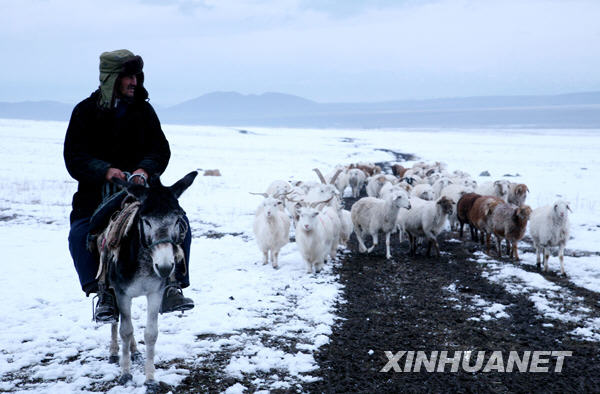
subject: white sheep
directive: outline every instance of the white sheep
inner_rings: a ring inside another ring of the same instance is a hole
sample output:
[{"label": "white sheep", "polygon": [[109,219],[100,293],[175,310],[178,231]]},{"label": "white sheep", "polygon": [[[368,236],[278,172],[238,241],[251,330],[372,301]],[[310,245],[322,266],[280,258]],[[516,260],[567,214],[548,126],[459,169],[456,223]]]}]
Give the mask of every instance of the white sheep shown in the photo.
[{"label": "white sheep", "polygon": [[568,202],[560,200],[549,206],[540,207],[532,211],[529,222],[529,231],[536,249],[536,258],[537,266],[540,267],[540,254],[542,251],[544,258],[544,270],[548,272],[548,263],[551,247],[559,246],[559,257],[561,268],[561,274],[565,276],[564,263],[564,250],[569,237],[569,221],[568,212],[572,212]]},{"label": "white sheep", "polygon": [[367,177],[363,171],[357,168],[352,169],[348,170],[348,178],[349,184],[352,190],[352,198],[358,198]]},{"label": "white sheep", "polygon": [[282,247],[287,244],[289,240],[290,220],[287,214],[281,210],[284,202],[271,196],[267,195],[256,210],[253,226],[254,234],[259,248],[263,254],[263,264],[267,264],[269,260],[269,251],[271,261],[273,268],[278,268],[278,256]]},{"label": "white sheep", "polygon": [[378,174],[371,177],[367,178],[367,183],[366,190],[368,197],[379,197],[379,193],[381,189],[385,184],[387,182],[389,182],[386,177],[382,174]]},{"label": "white sheep", "polygon": [[435,199],[435,194],[433,189],[431,185],[430,185],[426,183],[424,184],[419,184],[413,187],[411,191],[411,196],[413,196],[421,199],[430,201]]},{"label": "white sheep", "polygon": [[[435,181],[432,186],[433,194],[434,192],[434,198],[432,199],[438,199],[441,195],[442,190],[449,185],[453,183],[448,177],[441,177]],[[453,200],[456,201],[458,200]]]},{"label": "white sheep", "polygon": [[479,194],[483,196],[495,196],[501,198],[504,202],[508,202],[509,186],[510,182],[506,180],[498,180],[494,182],[487,182],[480,185],[475,189],[475,193]]},{"label": "white sheep", "polygon": [[340,232],[339,243],[343,248],[347,247],[348,241],[354,229],[351,217],[350,211],[341,208],[338,212],[341,224]]},{"label": "white sheep", "polygon": [[435,247],[437,256],[440,257],[440,252],[437,237],[444,226],[447,216],[452,212],[454,201],[442,196],[437,201],[420,201],[409,210],[400,210],[398,214],[397,221],[398,227],[408,233],[410,244],[410,252],[412,255],[416,254],[416,244],[417,238],[424,237],[429,240],[427,255],[430,253],[431,245]]},{"label": "white sheep", "polygon": [[[351,209],[351,216],[357,238],[359,245],[359,251],[370,253],[378,244],[378,232],[381,231],[385,234],[386,254],[387,259],[391,259],[390,246],[390,234],[396,230],[396,217],[400,208],[410,209],[410,204],[408,194],[404,190],[400,189],[395,193],[387,196],[385,200],[369,197],[362,198],[353,205]],[[372,235],[373,245],[367,249],[364,242],[364,237],[368,234]]]},{"label": "white sheep", "polygon": [[295,229],[296,241],[300,253],[307,264],[307,273],[312,273],[313,266],[316,272],[320,272],[327,257],[331,252],[335,244],[339,238],[339,232],[336,237],[334,226],[330,221],[331,217],[326,213],[324,213],[311,206],[303,206],[299,208],[299,219]]}]

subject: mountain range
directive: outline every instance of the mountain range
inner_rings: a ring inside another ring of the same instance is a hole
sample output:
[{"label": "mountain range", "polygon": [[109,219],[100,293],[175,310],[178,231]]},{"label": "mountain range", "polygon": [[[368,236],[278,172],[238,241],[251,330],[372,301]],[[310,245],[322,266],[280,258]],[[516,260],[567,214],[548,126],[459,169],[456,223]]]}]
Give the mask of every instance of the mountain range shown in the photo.
[{"label": "mountain range", "polygon": [[[245,95],[235,92],[212,92],[170,107],[154,107],[163,123],[243,126],[341,128],[443,127],[513,127],[600,128],[600,92],[574,93],[557,95],[493,96],[374,102],[336,103],[320,103],[300,97],[281,93],[270,93]],[[50,101],[38,102],[0,103],[0,118],[7,118],[67,121],[74,105]]]}]

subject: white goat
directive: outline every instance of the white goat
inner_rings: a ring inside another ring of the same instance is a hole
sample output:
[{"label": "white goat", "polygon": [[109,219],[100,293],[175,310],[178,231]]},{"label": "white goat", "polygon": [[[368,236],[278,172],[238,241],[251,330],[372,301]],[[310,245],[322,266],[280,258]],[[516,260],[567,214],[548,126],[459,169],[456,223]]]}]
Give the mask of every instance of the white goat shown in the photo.
[{"label": "white goat", "polygon": [[263,254],[263,264],[267,264],[269,260],[269,251],[271,261],[273,268],[278,268],[278,256],[282,247],[287,244],[289,240],[290,220],[287,214],[281,208],[284,206],[282,201],[271,196],[266,195],[264,199],[256,210],[253,226],[254,234],[259,248]]},{"label": "white goat", "polygon": [[506,180],[498,180],[494,182],[487,182],[480,185],[475,189],[475,193],[479,194],[483,196],[495,196],[501,198],[505,203],[508,199],[509,190],[509,186],[510,182]]},{"label": "white goat", "polygon": [[571,212],[568,202],[560,200],[551,205],[538,208],[532,211],[529,223],[529,231],[536,249],[536,258],[537,266],[540,267],[540,252],[542,252],[544,257],[544,270],[548,271],[548,263],[551,247],[559,246],[559,257],[561,268],[561,274],[565,276],[564,263],[564,250],[569,237],[569,223],[568,212]]},{"label": "white goat", "polygon": [[352,190],[352,197],[355,198],[359,197],[360,192],[362,189],[367,178],[364,172],[359,169],[355,168],[348,171],[348,176],[349,184]]},{"label": "white goat", "polygon": [[328,254],[331,255],[333,249],[338,247],[336,243],[339,238],[339,232],[336,237],[336,230],[331,220],[332,216],[322,212],[313,207],[307,206],[299,207],[299,219],[295,230],[296,240],[300,253],[307,264],[307,273],[312,273],[313,265],[316,272],[320,272]]},{"label": "white goat", "polygon": [[[359,245],[359,251],[370,253],[378,244],[378,232],[381,231],[385,234],[386,254],[387,259],[391,259],[390,246],[390,235],[396,228],[396,220],[399,208],[411,209],[408,194],[400,188],[397,192],[387,196],[385,200],[369,197],[362,198],[353,205],[351,209],[351,217],[354,225],[354,229]],[[373,245],[367,249],[365,245],[364,238],[365,234],[370,234],[373,241]]]}]

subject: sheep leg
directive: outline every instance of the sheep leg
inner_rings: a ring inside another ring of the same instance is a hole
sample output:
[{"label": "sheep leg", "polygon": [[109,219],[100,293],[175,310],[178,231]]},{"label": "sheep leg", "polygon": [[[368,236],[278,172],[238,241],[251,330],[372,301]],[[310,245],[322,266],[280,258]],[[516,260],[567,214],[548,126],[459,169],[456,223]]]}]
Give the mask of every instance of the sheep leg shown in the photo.
[{"label": "sheep leg", "polygon": [[463,231],[464,223],[460,222],[459,227],[459,233],[461,240],[463,237]]},{"label": "sheep leg", "polygon": [[561,267],[561,273],[563,276],[567,276],[566,275],[564,268],[564,250],[565,246],[564,245],[560,245],[559,248],[559,259]]},{"label": "sheep leg", "polygon": [[266,265],[268,262],[268,257],[269,251],[267,250],[263,252],[263,265]]},{"label": "sheep leg", "polygon": [[549,256],[550,252],[548,248],[544,248],[544,271],[547,272],[548,270],[548,264]]},{"label": "sheep leg", "polygon": [[308,261],[306,262],[307,264],[307,268],[306,272],[307,274],[311,274],[312,272],[312,263]]},{"label": "sheep leg", "polygon": [[390,247],[390,243],[391,233],[390,234],[389,232],[385,234],[386,252],[386,257],[387,259],[391,259]]},{"label": "sheep leg", "polygon": [[517,242],[516,240],[512,242],[512,250],[514,257],[515,261],[520,261],[520,259],[518,253]]},{"label": "sheep leg", "polygon": [[437,241],[437,238],[434,238],[433,241],[433,243],[435,247],[436,252],[436,256],[439,258],[441,253],[440,252],[439,245]]},{"label": "sheep leg", "polygon": [[367,251],[363,238],[362,239],[363,234],[361,230],[357,227],[355,230],[355,232],[359,246],[359,252],[364,253]]},{"label": "sheep leg", "polygon": [[490,246],[491,234],[487,234],[486,232],[485,238],[485,242],[486,254],[490,255]]},{"label": "sheep leg", "polygon": [[471,240],[476,242],[478,241],[478,237],[477,230],[473,225],[469,224],[469,227],[471,235]]},{"label": "sheep leg", "polygon": [[410,233],[408,233],[409,243],[410,255],[412,256],[416,255],[416,241],[415,236],[414,236]]},{"label": "sheep leg", "polygon": [[536,249],[536,265],[538,269],[540,268],[541,264],[541,258],[540,247],[536,245],[535,247]]},{"label": "sheep leg", "polygon": [[373,244],[367,251],[367,253],[370,253],[378,244],[378,233],[371,234],[372,236]]},{"label": "sheep leg", "polygon": [[498,236],[496,236],[496,240],[498,256],[500,258],[502,257],[501,244],[501,238]]},{"label": "sheep leg", "polygon": [[277,251],[271,250],[271,257],[272,267],[275,269],[279,268],[278,267],[278,259],[279,251]]}]

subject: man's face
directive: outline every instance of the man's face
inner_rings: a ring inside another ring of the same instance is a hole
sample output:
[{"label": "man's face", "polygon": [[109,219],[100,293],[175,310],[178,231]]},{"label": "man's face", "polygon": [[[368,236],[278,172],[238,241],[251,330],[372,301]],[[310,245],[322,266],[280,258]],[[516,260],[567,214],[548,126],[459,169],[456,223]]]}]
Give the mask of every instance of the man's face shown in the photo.
[{"label": "man's face", "polygon": [[121,96],[126,97],[133,98],[134,96],[135,89],[137,85],[137,79],[136,75],[125,75],[120,78],[119,88],[119,92]]}]

